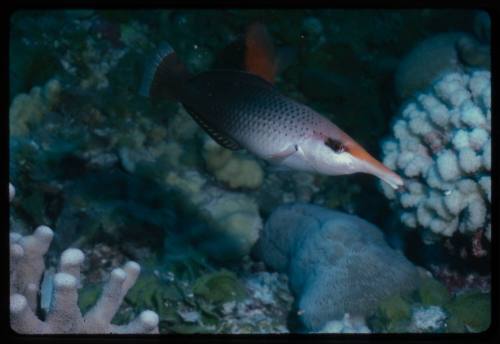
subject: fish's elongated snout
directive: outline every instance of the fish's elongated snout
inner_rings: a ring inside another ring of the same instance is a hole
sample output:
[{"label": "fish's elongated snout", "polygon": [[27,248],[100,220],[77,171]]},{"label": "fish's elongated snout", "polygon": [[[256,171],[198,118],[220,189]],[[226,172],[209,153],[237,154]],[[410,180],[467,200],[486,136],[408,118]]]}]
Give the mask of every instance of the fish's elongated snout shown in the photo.
[{"label": "fish's elongated snout", "polygon": [[403,187],[404,183],[403,179],[397,174],[384,165],[375,159],[373,158],[368,161],[364,159],[365,172],[376,176],[381,179],[385,182],[389,184],[392,188],[397,189]]},{"label": "fish's elongated snout", "polygon": [[397,174],[392,171],[383,165],[384,169],[385,170],[379,170],[373,173],[375,175],[381,179],[395,189],[398,189],[403,187],[404,186],[404,182],[402,178]]},{"label": "fish's elongated snout", "polygon": [[374,158],[360,146],[357,144],[351,144],[351,154],[357,159],[361,166],[360,165],[361,172],[363,172],[374,175],[381,179],[395,189],[403,187],[404,183],[403,179],[396,173]]}]

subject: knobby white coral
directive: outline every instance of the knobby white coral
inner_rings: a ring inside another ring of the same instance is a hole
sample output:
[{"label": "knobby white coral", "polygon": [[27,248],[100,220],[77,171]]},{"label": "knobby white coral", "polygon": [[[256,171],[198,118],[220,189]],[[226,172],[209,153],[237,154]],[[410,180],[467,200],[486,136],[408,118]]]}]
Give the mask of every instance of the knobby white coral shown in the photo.
[{"label": "knobby white coral", "polygon": [[371,333],[370,329],[366,325],[364,318],[360,317],[351,317],[350,314],[346,313],[342,320],[334,320],[327,323],[318,333]]},{"label": "knobby white coral", "polygon": [[413,310],[412,315],[411,323],[409,328],[411,332],[434,332],[444,327],[447,316],[441,307],[433,305],[434,306],[422,307],[418,307]]},{"label": "knobby white coral", "polygon": [[420,94],[405,106],[393,127],[393,137],[383,143],[384,164],[406,178],[404,191],[399,193],[381,184],[383,190],[386,196],[396,202],[401,210],[401,220],[408,226],[414,228],[425,228],[437,234],[451,237],[457,230],[464,234],[471,234],[481,230],[485,230],[485,236],[490,240],[491,168],[491,87],[489,71],[475,71],[468,73],[453,72],[446,75],[435,83],[428,93]]},{"label": "knobby white coral", "polygon": [[[156,313],[148,310],[143,312],[133,321],[125,325],[112,325],[111,321],[119,308],[127,292],[134,284],[140,272],[140,266],[134,262],[129,262],[121,269],[114,269],[98,301],[85,315],[81,314],[78,304],[78,289],[80,285],[80,269],[84,258],[83,251],[71,248],[64,251],[61,256],[58,271],[53,278],[53,292],[49,294],[48,309],[47,315],[44,321],[37,317],[38,307],[37,297],[40,292],[40,281],[45,270],[44,255],[48,250],[54,234],[48,226],[39,226],[32,235],[24,236],[14,233],[10,234],[10,304],[11,326],[16,332],[27,334],[70,333],[157,333],[159,317]],[[15,191],[14,187],[9,183],[9,193],[12,200]],[[41,304],[48,303],[43,299],[48,296],[43,294]]]}]

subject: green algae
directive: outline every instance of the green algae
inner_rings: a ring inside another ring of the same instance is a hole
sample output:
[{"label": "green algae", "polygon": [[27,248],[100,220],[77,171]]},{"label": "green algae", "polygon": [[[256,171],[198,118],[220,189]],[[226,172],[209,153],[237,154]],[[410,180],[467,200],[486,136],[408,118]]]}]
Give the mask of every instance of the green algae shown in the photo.
[{"label": "green algae", "polygon": [[435,279],[430,277],[425,277],[421,279],[420,286],[418,290],[418,295],[421,302],[425,305],[439,305],[441,306],[447,303],[451,298],[451,296],[445,286],[441,283]]},{"label": "green algae", "polygon": [[491,323],[491,294],[487,293],[473,292],[469,292],[455,297],[450,303],[445,306],[445,309],[449,312],[450,316],[448,324],[448,332],[462,332],[466,331],[473,332],[482,332],[487,330]]},{"label": "green algae", "polygon": [[399,295],[394,295],[387,298],[380,303],[374,314],[370,317],[368,321],[372,328],[379,332],[388,332],[395,333],[406,332],[411,319],[411,305],[408,300]]},{"label": "green algae", "polygon": [[246,291],[243,285],[239,281],[234,273],[226,270],[222,270],[220,271],[202,276],[194,283],[193,288],[194,294],[214,303],[222,303],[234,300],[242,300],[246,295]]}]

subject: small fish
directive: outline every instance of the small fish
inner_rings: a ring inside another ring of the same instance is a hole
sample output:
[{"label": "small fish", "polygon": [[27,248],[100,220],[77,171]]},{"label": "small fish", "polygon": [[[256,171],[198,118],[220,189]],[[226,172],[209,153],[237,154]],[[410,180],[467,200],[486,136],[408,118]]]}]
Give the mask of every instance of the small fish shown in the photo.
[{"label": "small fish", "polygon": [[246,149],[255,155],[272,163],[293,169],[329,175],[340,175],[361,172],[375,175],[396,189],[404,185],[403,180],[395,173],[375,159],[354,140],[332,122],[309,107],[282,94],[272,85],[278,68],[272,42],[264,26],[257,23],[250,26],[246,31],[244,53],[244,70],[215,69],[191,76],[170,45],[163,43],[146,70],[141,88],[141,93],[154,99],[169,98],[180,102],[203,129],[219,144],[231,150]]}]

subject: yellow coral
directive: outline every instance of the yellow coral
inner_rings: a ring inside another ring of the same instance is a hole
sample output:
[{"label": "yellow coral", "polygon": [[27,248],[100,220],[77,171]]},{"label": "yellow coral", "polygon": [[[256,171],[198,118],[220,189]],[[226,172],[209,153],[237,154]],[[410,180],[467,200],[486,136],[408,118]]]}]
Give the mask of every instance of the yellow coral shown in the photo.
[{"label": "yellow coral", "polygon": [[251,158],[240,156],[221,146],[211,139],[207,137],[204,147],[203,155],[208,169],[215,177],[219,181],[225,184],[231,188],[258,188],[262,184],[264,174],[262,168],[256,161]]},{"label": "yellow coral", "polygon": [[32,88],[29,94],[18,94],[13,100],[9,110],[10,135],[15,136],[22,136],[28,134],[29,130],[29,127],[38,123],[42,120],[44,114],[52,109],[53,107],[59,100],[61,89],[61,85],[59,81],[55,79],[50,80],[42,87],[37,86]]},{"label": "yellow coral", "polygon": [[193,171],[181,173],[177,173],[172,171],[166,176],[165,181],[167,184],[178,189],[191,206],[199,210],[205,220],[211,224],[211,229],[214,236],[212,240],[228,240],[232,242],[234,246],[228,249],[223,253],[217,252],[218,256],[226,254],[228,257],[241,256],[247,254],[258,238],[259,232],[262,227],[262,222],[256,202],[246,194],[227,191],[210,185],[203,176]]}]

